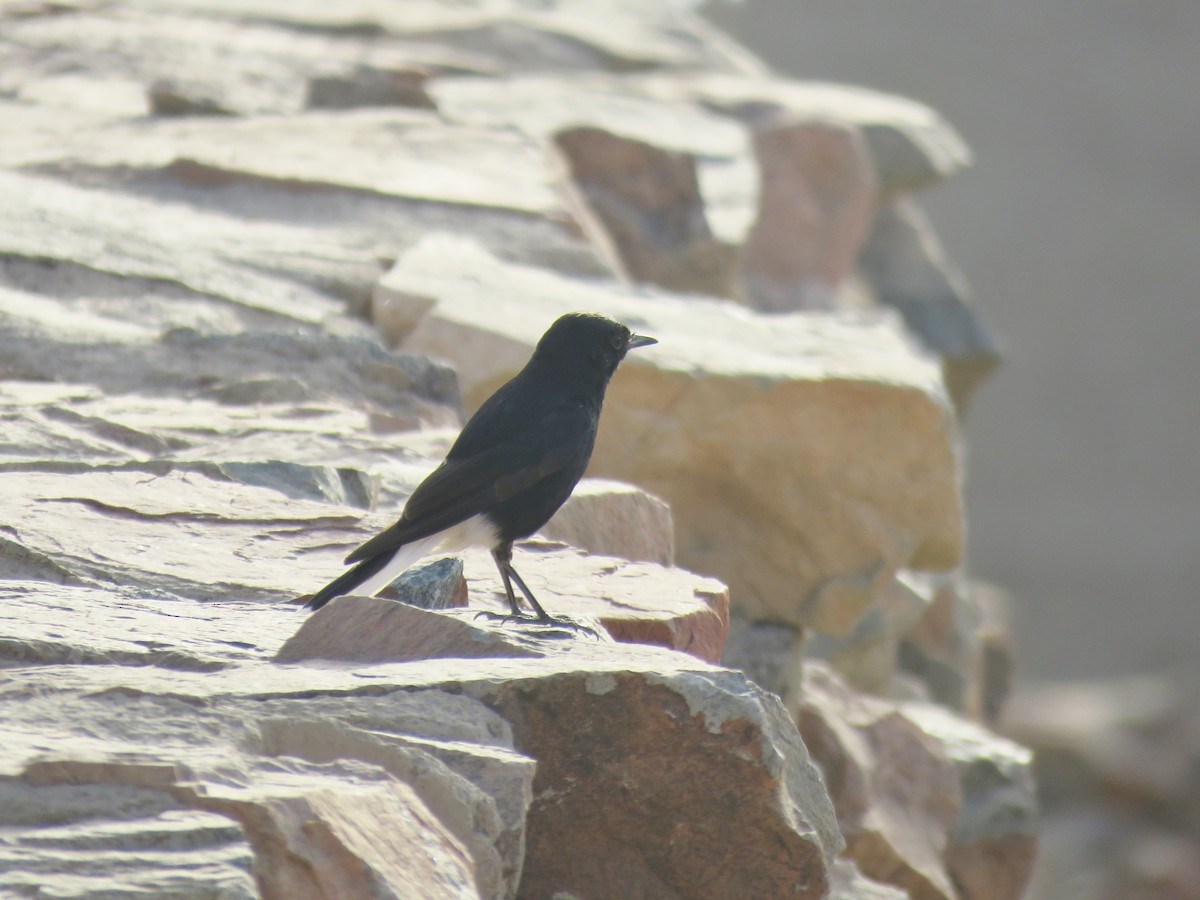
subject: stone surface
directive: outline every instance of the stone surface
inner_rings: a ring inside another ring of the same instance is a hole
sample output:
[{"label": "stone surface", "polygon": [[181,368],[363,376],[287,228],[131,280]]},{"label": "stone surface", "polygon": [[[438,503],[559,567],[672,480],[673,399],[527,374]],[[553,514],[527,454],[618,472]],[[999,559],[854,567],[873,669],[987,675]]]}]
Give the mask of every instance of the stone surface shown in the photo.
[{"label": "stone surface", "polygon": [[706,219],[694,159],[687,154],[668,151],[591,126],[564,129],[554,136],[554,145],[565,166],[571,212],[620,277],[630,282],[649,282],[674,291],[721,295],[728,293],[733,249],[714,240]]},{"label": "stone surface", "polygon": [[[358,873],[391,897],[400,872],[382,853],[401,853],[391,839],[372,841],[377,824],[400,828],[424,811],[444,807],[442,835],[409,848],[424,871],[435,870],[445,883],[460,887],[464,847],[454,823],[480,822],[461,807],[479,795],[451,789],[442,769],[392,751],[442,742],[441,761],[457,773],[447,741],[506,745],[508,725],[467,698],[477,698],[515,724],[516,749],[539,760],[528,824],[522,892],[541,897],[541,887],[582,888],[577,878],[605,877],[621,897],[666,890],[669,896],[730,896],[731,885],[748,884],[755,895],[824,896],[828,864],[841,845],[822,782],[779,702],[750,686],[742,676],[660,648],[574,641],[571,651],[544,658],[431,661],[393,665],[285,666],[249,662],[203,675],[148,666],[26,666],[5,671],[4,717],[8,731],[0,772],[24,782],[24,802],[5,806],[40,822],[38,790],[75,796],[82,781],[135,788],[117,796],[159,791],[185,806],[219,811],[248,823],[255,875],[284,878],[307,866],[309,881]],[[320,822],[271,845],[254,840],[277,832],[297,815]],[[421,805],[401,801],[408,772]],[[760,861],[749,874],[735,863],[749,852]],[[492,844],[500,849],[504,817],[500,817]],[[695,792],[697,782],[721,786],[717,792]],[[592,822],[590,829],[564,828],[565,822]],[[642,837],[635,845],[626,840],[635,828]],[[476,858],[475,878],[488,871]],[[479,885],[484,896],[505,896]],[[623,866],[610,865],[618,850]]]},{"label": "stone surface", "polygon": [[948,390],[960,412],[965,410],[973,393],[999,365],[1003,354],[998,338],[969,302],[969,292],[963,277],[947,257],[923,212],[910,198],[902,198],[880,208],[858,262],[862,273],[873,289],[878,301],[899,310],[909,328],[931,351],[942,357]]},{"label": "stone surface", "polygon": [[281,648],[274,660],[281,664],[323,659],[352,662],[405,662],[415,660],[450,658],[528,657],[546,655],[541,642],[526,640],[522,623],[510,623],[505,627],[477,619],[477,613],[455,614],[422,610],[404,603],[375,597],[339,596],[309,616],[296,633]]},{"label": "stone surface", "polygon": [[340,401],[345,407],[357,407],[380,421],[408,422],[408,427],[457,425],[458,393],[455,375],[448,367],[408,355],[390,353],[369,341],[325,335],[300,335],[266,331],[248,331],[233,335],[208,334],[192,329],[173,329],[152,341],[75,343],[57,340],[50,329],[31,335],[29,330],[17,328],[4,331],[5,362],[1,370],[6,380],[51,380],[94,385],[112,394],[165,395],[201,395],[226,407],[249,407],[278,402],[294,409],[304,401]]},{"label": "stone surface", "polygon": [[[856,689],[880,696],[891,696],[899,661],[900,643],[923,618],[936,596],[935,584],[944,580],[944,576],[901,570],[891,580],[881,583],[873,594],[870,607],[849,634],[838,637],[814,631],[806,635],[803,652],[806,657],[824,660]],[[974,665],[974,659],[964,657],[966,665]]]},{"label": "stone surface", "polygon": [[316,109],[325,108],[343,109],[367,106],[402,106],[430,108],[436,106],[425,89],[430,73],[425,69],[370,66],[359,64],[346,73],[316,76],[309,79],[305,103],[308,108]]},{"label": "stone surface", "polygon": [[829,900],[904,900],[908,897],[907,893],[899,889],[868,878],[861,873],[852,861],[843,858],[838,860],[832,868],[831,886]]},{"label": "stone surface", "polygon": [[158,115],[167,112],[162,105],[169,94],[204,100],[202,109],[237,115],[295,113],[311,104],[313,81],[336,81],[358,93],[359,103],[417,105],[419,82],[400,92],[393,90],[362,96],[373,72],[376,78],[419,65],[435,71],[483,71],[469,55],[425,44],[390,41],[365,42],[350,35],[306,33],[252,21],[235,22],[211,16],[189,16],[180,8],[143,14],[125,7],[79,11],[72,15],[32,17],[6,25],[5,33],[14,65],[8,68],[4,84],[20,98],[67,107],[96,108],[94,93],[65,90],[63,71],[70,71],[78,82],[107,85],[111,96],[122,85],[136,85],[122,111],[133,117],[145,113],[147,98]]},{"label": "stone surface", "polygon": [[185,11],[198,16],[222,16],[238,22],[264,23],[321,34],[359,34],[404,40],[469,53],[494,71],[599,69],[625,71],[707,68],[719,71],[761,71],[762,65],[734,42],[692,16],[684,15],[672,7],[648,8],[631,0],[563,0],[534,6],[517,0],[504,0],[481,7],[476,5],[453,6],[431,0],[415,0],[400,6],[369,0],[356,0],[332,6],[314,0],[231,2],[227,0],[131,0],[130,7],[145,10]]},{"label": "stone surface", "polygon": [[817,662],[806,667],[798,720],[805,743],[824,773],[847,845],[846,853],[867,877],[902,888],[912,897],[948,900],[956,895],[943,859],[962,806],[957,768],[919,727],[889,703],[854,694]]},{"label": "stone surface", "polygon": [[51,179],[0,171],[0,200],[7,212],[0,229],[0,253],[9,265],[17,262],[19,271],[42,272],[47,268],[59,276],[92,279],[95,291],[116,284],[128,288],[148,282],[188,299],[206,298],[208,307],[232,309],[241,326],[315,326],[332,321],[346,306],[329,289],[335,284],[358,285],[351,289],[365,295],[378,272],[377,263],[367,251],[329,246],[315,230],[280,224],[256,222],[180,208],[115,193],[77,188]]},{"label": "stone surface", "polygon": [[857,126],[828,120],[791,120],[786,118],[761,124],[754,131],[754,149],[759,171],[758,214],[739,256],[737,278],[742,300],[753,308],[767,313],[835,309],[840,288],[852,274],[875,211],[876,195],[875,175],[864,139]]},{"label": "stone surface", "polygon": [[789,710],[794,713],[800,692],[804,651],[804,636],[803,631],[792,626],[766,621],[752,621],[736,610],[731,614],[729,635],[722,658],[722,664],[742,671],[759,686],[780,696]]},{"label": "stone surface", "polygon": [[[597,636],[628,643],[649,643],[683,651],[714,664],[720,660],[728,628],[728,593],[719,582],[677,569],[590,554],[554,543],[528,541],[518,544],[513,562],[547,611],[608,633]],[[473,611],[452,619],[389,600],[346,596],[311,615],[284,652],[286,659],[319,658],[368,661],[396,661],[447,656],[541,655],[542,651],[529,646],[519,627],[505,628],[474,619]],[[507,614],[509,609],[495,565],[485,550],[464,554],[473,609]],[[531,623],[533,636],[543,627]]]},{"label": "stone surface", "polygon": [[[513,721],[517,745],[540,760],[530,812],[523,895],[698,897],[765,896],[824,897],[828,887],[827,858],[842,845],[824,806],[825,791],[778,699],[752,687],[741,675],[718,670],[670,680],[659,674],[593,673],[586,678],[501,681],[486,688],[485,700]],[[715,817],[701,811],[711,804],[722,810]],[[751,867],[738,863],[749,856],[756,861]]]},{"label": "stone surface", "polygon": [[982,899],[1017,900],[1025,896],[1032,871],[1037,844],[1038,813],[1031,751],[931,704],[904,704],[904,714],[934,740],[957,767],[963,804],[944,858],[958,896]]},{"label": "stone surface", "polygon": [[866,876],[901,888],[914,897],[1020,898],[1028,885],[1036,846],[1037,808],[1030,751],[930,703],[898,703],[857,695],[820,662],[806,662],[798,721],[807,745],[825,774],[847,844],[847,854]]},{"label": "stone surface", "polygon": [[633,485],[606,479],[585,478],[578,484],[570,497],[540,532],[544,536],[600,555],[615,556],[633,561],[653,562],[668,566],[674,563],[674,529],[670,508],[665,501]]},{"label": "stone surface", "polygon": [[928,107],[910,99],[849,85],[715,74],[684,80],[647,78],[647,89],[653,97],[698,99],[752,126],[783,114],[849,123],[861,129],[874,162],[878,186],[884,197],[933,186],[972,164],[972,155],[959,134],[941,116]]},{"label": "stone surface", "polygon": [[952,568],[961,553],[962,529],[956,430],[935,366],[912,349],[891,319],[847,316],[760,316],[728,303],[624,291],[502,263],[473,245],[439,236],[408,254],[388,276],[395,304],[404,305],[409,297],[436,298],[436,305],[409,334],[403,347],[456,363],[466,406],[471,410],[524,364],[547,323],[566,311],[585,309],[610,314],[660,339],[660,344],[625,362],[611,384],[590,473],[630,481],[664,498],[673,508],[679,562],[728,581],[735,601],[753,618],[772,618],[844,634],[856,624],[877,587],[901,567]]},{"label": "stone surface", "polygon": [[416,565],[402,573],[392,584],[378,595],[427,610],[439,610],[466,606],[468,602],[467,584],[463,576],[463,563],[459,557],[446,557],[429,562]]},{"label": "stone surface", "polygon": [[[139,831],[145,846],[154,846],[153,830],[176,829],[157,843],[187,851],[188,831],[206,825],[209,832],[192,849],[197,872],[218,876],[230,862],[252,873],[262,896],[329,897],[448,897],[513,896],[521,858],[503,860],[497,845],[504,827],[492,798],[426,751],[390,743],[386,728],[406,727],[413,716],[405,710],[425,697],[402,694],[388,705],[367,698],[352,709],[330,698],[284,699],[275,702],[225,696],[219,705],[178,699],[164,682],[159,690],[93,697],[67,693],[5,711],[13,739],[3,755],[4,824],[26,827],[13,843],[18,865],[3,874],[6,888],[32,882],[44,888],[95,889],[111,874],[149,887],[172,871],[137,857]],[[484,708],[461,697],[442,702],[442,725],[423,717],[427,735],[462,732],[454,718],[468,713],[483,725],[482,735],[492,743],[506,739],[503,724]],[[75,826],[76,865],[62,873],[50,856],[28,851],[54,838],[33,825]],[[242,827],[223,828],[186,810],[215,812]],[[91,795],[106,797],[108,806],[99,816],[85,813]],[[124,829],[108,823],[105,837],[104,818],[134,820]],[[72,708],[69,721],[55,715],[63,701]],[[117,677],[147,670],[114,668]],[[131,859],[114,858],[110,848],[123,850]],[[33,670],[12,670],[9,682]],[[259,896],[256,891],[217,896]]]}]

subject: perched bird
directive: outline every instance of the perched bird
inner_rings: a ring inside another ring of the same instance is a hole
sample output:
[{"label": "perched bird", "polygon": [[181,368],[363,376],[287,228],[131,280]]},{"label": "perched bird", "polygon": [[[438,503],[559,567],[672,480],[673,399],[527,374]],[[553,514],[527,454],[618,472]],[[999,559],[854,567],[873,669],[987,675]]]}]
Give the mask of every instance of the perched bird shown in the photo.
[{"label": "perched bird", "polygon": [[628,350],[657,343],[656,339],[632,333],[625,325],[598,314],[574,313],[560,317],[544,334],[525,367],[497,391],[470,418],[444,460],[413,492],[396,523],[354,550],[345,561],[355,566],[316,593],[306,605],[316,610],[336,596],[351,592],[372,596],[421,558],[433,552],[456,552],[476,545],[490,548],[499,571],[514,618],[522,615],[513,587],[514,580],[541,622],[553,622],[511,564],[512,543],[539,530],[566,500],[586,470],[593,448],[604,396],[609,380]]}]

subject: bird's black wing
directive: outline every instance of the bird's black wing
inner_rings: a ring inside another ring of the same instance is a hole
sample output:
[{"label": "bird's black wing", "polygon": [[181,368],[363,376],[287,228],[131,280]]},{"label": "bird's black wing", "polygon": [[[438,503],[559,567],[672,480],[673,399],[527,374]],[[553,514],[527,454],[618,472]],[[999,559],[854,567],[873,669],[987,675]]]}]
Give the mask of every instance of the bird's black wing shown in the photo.
[{"label": "bird's black wing", "polygon": [[401,518],[391,527],[360,546],[347,557],[346,563],[364,560],[456,525],[477,514],[487,512],[506,500],[546,479],[590,452],[596,424],[595,415],[583,404],[571,403],[558,406],[524,422],[520,431],[509,430],[501,441],[472,454],[455,456],[454,452],[418,486],[406,504]]}]

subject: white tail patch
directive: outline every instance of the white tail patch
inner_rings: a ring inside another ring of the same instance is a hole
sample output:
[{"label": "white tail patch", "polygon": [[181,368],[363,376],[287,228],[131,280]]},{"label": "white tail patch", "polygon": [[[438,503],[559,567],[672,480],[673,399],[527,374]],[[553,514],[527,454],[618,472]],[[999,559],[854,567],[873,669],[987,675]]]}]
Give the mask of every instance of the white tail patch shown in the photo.
[{"label": "white tail patch", "polygon": [[484,515],[478,514],[457,525],[428,537],[404,545],[397,549],[384,567],[350,593],[371,597],[388,585],[407,569],[423,558],[434,553],[455,553],[471,547],[494,547],[498,540],[496,528]]}]

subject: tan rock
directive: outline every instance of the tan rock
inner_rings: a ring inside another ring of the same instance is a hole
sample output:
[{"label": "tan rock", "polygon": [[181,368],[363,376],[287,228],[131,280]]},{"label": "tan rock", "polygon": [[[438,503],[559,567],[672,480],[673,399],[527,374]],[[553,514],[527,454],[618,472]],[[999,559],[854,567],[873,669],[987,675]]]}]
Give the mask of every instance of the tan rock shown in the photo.
[{"label": "tan rock", "polygon": [[587,309],[614,315],[659,338],[660,344],[625,362],[611,384],[590,473],[637,483],[668,501],[675,519],[678,557],[682,565],[723,578],[750,618],[772,618],[844,635],[854,626],[877,589],[901,567],[950,568],[961,555],[962,530],[955,426],[936,366],[913,350],[892,319],[842,316],[759,316],[732,304],[624,291],[500,262],[469,243],[441,237],[422,242],[387,276],[400,304],[404,295],[437,296],[437,305],[408,337],[404,347],[455,362],[467,407],[472,409],[524,364],[545,326],[564,311]]},{"label": "tan rock", "polygon": [[847,846],[846,853],[867,877],[902,888],[917,900],[950,900],[957,895],[943,860],[962,806],[957,769],[926,734],[891,703],[854,694],[820,663],[807,663],[798,721],[806,745],[824,772]]},{"label": "tan rock", "polygon": [[633,561],[647,561],[669,566],[674,564],[674,531],[670,508],[664,501],[633,485],[606,479],[584,478],[576,487],[571,496],[540,532],[544,536],[600,555],[615,556]]},{"label": "tan rock", "polygon": [[837,307],[837,293],[852,272],[875,213],[876,188],[874,171],[864,139],[857,127],[833,121],[785,120],[765,123],[754,131],[754,148],[759,170],[758,215],[741,250],[737,276],[742,298],[752,308],[766,312],[789,312],[799,310],[829,310]]},{"label": "tan rock", "polygon": [[706,219],[694,159],[688,154],[666,150],[588,125],[557,132],[553,143],[564,165],[570,210],[592,242],[620,276],[628,282],[649,282],[674,291],[721,295],[728,293],[733,249],[714,240]]}]

